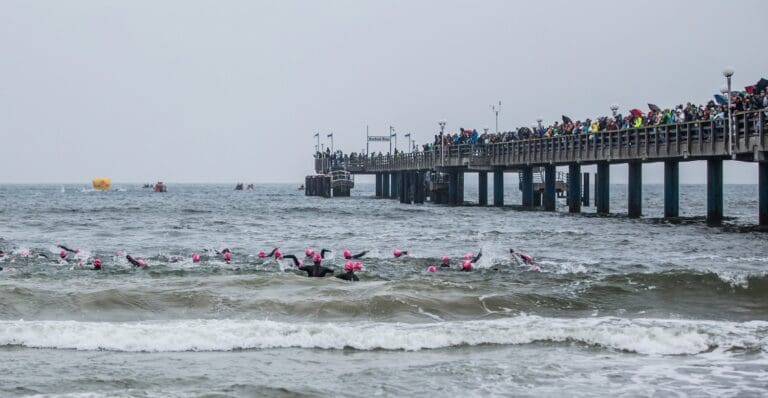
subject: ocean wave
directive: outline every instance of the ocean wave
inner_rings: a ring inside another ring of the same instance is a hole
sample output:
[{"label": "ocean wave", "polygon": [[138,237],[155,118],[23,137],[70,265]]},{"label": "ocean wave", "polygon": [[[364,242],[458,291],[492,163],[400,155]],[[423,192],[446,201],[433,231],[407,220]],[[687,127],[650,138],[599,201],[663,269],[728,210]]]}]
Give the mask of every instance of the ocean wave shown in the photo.
[{"label": "ocean wave", "polygon": [[18,346],[38,348],[140,352],[217,351],[298,347],[298,348],[376,350],[404,350],[408,351],[494,344],[501,345],[516,345],[546,342],[555,343],[576,343],[613,350],[651,355],[693,355],[714,351],[745,350],[765,350],[768,342],[768,321],[735,322],[657,319],[631,319],[611,317],[568,319],[522,315],[504,319],[416,324],[370,322],[346,323],[289,323],[266,320],[187,320],[121,323],[62,321],[0,321],[0,346]]}]

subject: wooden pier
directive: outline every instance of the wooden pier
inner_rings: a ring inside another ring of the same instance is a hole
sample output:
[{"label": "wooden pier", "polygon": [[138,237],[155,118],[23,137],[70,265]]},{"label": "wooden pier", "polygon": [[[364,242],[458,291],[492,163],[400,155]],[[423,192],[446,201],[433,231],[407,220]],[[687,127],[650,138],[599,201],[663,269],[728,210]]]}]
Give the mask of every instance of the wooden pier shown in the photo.
[{"label": "wooden pier", "polygon": [[[436,146],[435,151],[373,156],[352,156],[334,160],[334,167],[352,174],[372,174],[376,176],[376,197],[399,198],[402,203],[422,203],[428,198],[436,204],[463,205],[464,172],[477,172],[480,192],[479,205],[488,205],[488,172],[493,173],[493,206],[504,206],[504,172],[518,172],[521,176],[522,206],[536,208],[535,203],[541,201],[541,209],[555,211],[557,191],[567,190],[569,212],[578,213],[584,200],[583,191],[588,191],[589,180],[580,178],[582,166],[595,164],[597,168],[595,183],[595,203],[598,214],[608,214],[610,193],[609,178],[611,164],[628,163],[628,190],[627,213],[630,218],[642,216],[642,163],[664,162],[664,217],[676,219],[679,215],[679,162],[707,160],[707,219],[710,224],[721,224],[723,217],[723,160],[759,163],[759,225],[768,228],[768,172],[766,110],[735,114],[732,135],[725,119],[694,122],[537,139],[519,140],[495,144]],[[315,157],[315,172],[326,175],[332,170],[330,158]],[[568,166],[567,188],[557,182],[556,166]],[[543,168],[543,187],[534,187],[534,168]],[[535,192],[541,192],[541,200],[537,200]]]}]

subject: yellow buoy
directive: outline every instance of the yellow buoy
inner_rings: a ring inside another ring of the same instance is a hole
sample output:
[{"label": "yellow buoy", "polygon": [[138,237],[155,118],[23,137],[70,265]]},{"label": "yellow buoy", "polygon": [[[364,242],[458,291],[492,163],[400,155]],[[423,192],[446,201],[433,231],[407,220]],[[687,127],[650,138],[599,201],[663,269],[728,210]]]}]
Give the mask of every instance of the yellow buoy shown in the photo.
[{"label": "yellow buoy", "polygon": [[92,180],[92,185],[94,189],[103,191],[110,190],[111,186],[111,179],[106,177],[97,177]]}]

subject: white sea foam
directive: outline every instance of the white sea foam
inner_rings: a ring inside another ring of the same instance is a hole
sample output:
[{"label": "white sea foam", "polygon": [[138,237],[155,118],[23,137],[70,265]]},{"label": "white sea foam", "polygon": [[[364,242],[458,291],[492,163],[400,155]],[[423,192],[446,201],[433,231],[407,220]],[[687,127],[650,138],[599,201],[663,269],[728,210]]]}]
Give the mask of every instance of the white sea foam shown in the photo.
[{"label": "white sea foam", "polygon": [[156,322],[133,322],[125,323],[58,321],[0,321],[0,345],[18,345],[27,347],[65,349],[164,352],[169,351],[216,351],[292,347],[334,349],[352,348],[362,350],[421,350],[467,345],[496,344],[512,345],[539,342],[576,342],[610,349],[654,355],[691,355],[713,350],[722,351],[735,348],[764,349],[768,346],[768,321],[737,322],[600,317],[572,319],[522,315],[516,317],[492,320],[441,322],[421,324],[387,323],[290,323],[265,320],[179,320]]}]

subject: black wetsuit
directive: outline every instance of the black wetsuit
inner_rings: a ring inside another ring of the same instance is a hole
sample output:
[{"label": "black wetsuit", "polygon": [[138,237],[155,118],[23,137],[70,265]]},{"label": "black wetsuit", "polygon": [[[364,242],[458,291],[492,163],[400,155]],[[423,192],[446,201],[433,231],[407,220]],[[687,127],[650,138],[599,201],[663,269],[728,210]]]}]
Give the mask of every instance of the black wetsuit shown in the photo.
[{"label": "black wetsuit", "polygon": [[344,259],[358,259],[362,257],[367,254],[368,251],[364,251],[355,255],[349,256],[351,257],[347,257]]},{"label": "black wetsuit", "polygon": [[343,274],[337,275],[335,277],[343,280],[352,281],[359,281],[359,279],[357,275],[352,271],[347,271],[347,272]]},{"label": "black wetsuit", "polygon": [[[477,256],[474,257],[471,261],[472,264],[474,264],[480,259],[482,255],[482,251],[480,251]],[[461,270],[463,272],[472,272],[473,270],[472,266],[468,267],[470,268],[466,268],[462,267]]]},{"label": "black wetsuit", "polygon": [[324,257],[326,252],[331,252],[331,250],[327,249],[322,249],[320,254],[322,259],[326,258]]},{"label": "black wetsuit", "polygon": [[328,274],[332,274],[335,272],[331,269],[323,266],[318,263],[310,266],[302,266],[297,269],[307,272],[308,277],[324,277]]},{"label": "black wetsuit", "polygon": [[279,248],[275,248],[265,257],[270,257],[274,256],[274,254],[278,249]]},{"label": "black wetsuit", "polygon": [[138,267],[142,267],[144,266],[131,256],[130,255],[126,255],[126,258],[133,266]]},{"label": "black wetsuit", "polygon": [[289,254],[290,255],[285,255],[284,254],[283,259],[291,259],[296,267],[298,267],[300,266],[300,262],[295,255]]},{"label": "black wetsuit", "polygon": [[56,246],[68,252],[73,253],[77,253],[77,251],[67,247],[63,245],[58,245]]}]

